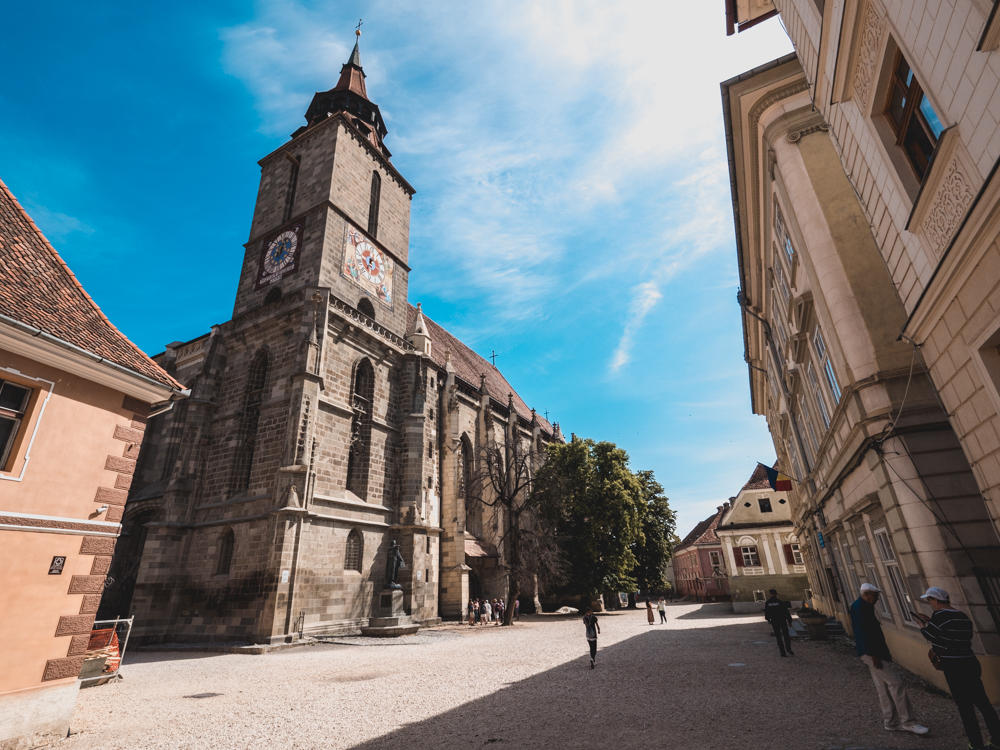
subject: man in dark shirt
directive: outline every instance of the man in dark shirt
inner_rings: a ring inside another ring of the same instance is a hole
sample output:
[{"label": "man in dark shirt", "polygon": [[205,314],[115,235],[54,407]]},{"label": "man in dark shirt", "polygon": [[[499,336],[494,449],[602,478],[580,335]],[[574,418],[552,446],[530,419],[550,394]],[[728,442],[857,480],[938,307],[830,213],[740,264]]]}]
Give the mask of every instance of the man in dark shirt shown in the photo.
[{"label": "man in dark shirt", "polygon": [[771,589],[769,599],[765,602],[764,609],[765,620],[770,623],[778,644],[780,656],[785,658],[786,654],[794,656],[791,645],[789,626],[792,622],[789,603],[779,600],[776,589]]},{"label": "man in dark shirt", "polygon": [[868,666],[877,690],[884,719],[884,726],[887,731],[909,731],[919,735],[928,734],[928,728],[916,722],[912,706],[900,674],[892,664],[892,659],[875,608],[882,590],[869,583],[863,583],[860,588],[860,597],[851,605],[851,617],[858,657]]},{"label": "man in dark shirt", "polygon": [[592,609],[588,607],[583,618],[586,636],[590,650],[590,666],[593,670],[596,662],[597,644],[597,637],[600,632],[600,627],[597,618]]},{"label": "man in dark shirt", "polygon": [[[985,691],[981,678],[981,666],[972,649],[973,623],[966,614],[951,608],[949,592],[937,587],[932,587],[921,597],[934,611],[931,617],[921,613],[913,613],[924,625],[920,632],[931,643],[935,666],[942,670],[958,708],[971,748],[995,748],[1000,740],[1000,720]],[[978,707],[991,736],[991,743],[985,747],[975,711]]]}]

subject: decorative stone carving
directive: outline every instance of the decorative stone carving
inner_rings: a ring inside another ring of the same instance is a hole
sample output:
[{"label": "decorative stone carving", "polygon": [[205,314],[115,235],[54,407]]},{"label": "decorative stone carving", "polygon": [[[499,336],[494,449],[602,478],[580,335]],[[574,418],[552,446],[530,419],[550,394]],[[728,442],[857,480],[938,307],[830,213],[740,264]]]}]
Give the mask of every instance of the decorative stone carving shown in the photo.
[{"label": "decorative stone carving", "polygon": [[800,130],[787,133],[787,140],[792,143],[796,143],[804,136],[814,132],[821,131],[825,132],[829,130],[829,126],[825,122],[821,122]]},{"label": "decorative stone carving", "polygon": [[974,192],[968,180],[959,167],[957,160],[952,160],[949,166],[923,223],[924,233],[937,257],[940,256],[951,239],[973,198]]},{"label": "decorative stone carving", "polygon": [[867,5],[860,32],[857,57],[854,73],[854,92],[859,107],[864,109],[868,101],[868,96],[878,69],[878,55],[885,32],[885,21],[875,3],[871,0]]}]

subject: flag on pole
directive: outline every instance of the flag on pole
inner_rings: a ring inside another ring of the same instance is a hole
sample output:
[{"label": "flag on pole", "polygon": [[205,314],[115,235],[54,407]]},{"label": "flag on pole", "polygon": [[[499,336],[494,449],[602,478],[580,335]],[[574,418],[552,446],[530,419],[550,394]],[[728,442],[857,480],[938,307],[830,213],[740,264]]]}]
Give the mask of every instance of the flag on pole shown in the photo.
[{"label": "flag on pole", "polygon": [[772,489],[776,491],[791,491],[792,487],[791,478],[775,469],[762,464],[760,464],[764,469],[767,474],[769,483]]}]

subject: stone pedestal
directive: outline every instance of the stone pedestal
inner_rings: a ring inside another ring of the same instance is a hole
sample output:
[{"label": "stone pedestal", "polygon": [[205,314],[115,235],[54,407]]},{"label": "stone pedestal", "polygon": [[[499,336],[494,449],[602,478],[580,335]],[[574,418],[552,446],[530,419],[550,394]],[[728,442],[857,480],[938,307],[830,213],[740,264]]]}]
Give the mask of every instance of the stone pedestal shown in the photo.
[{"label": "stone pedestal", "polygon": [[378,616],[370,618],[368,626],[361,628],[361,635],[369,637],[397,637],[416,633],[420,627],[419,623],[414,623],[411,617],[405,614],[403,607],[404,593],[399,589],[384,589],[378,594],[377,606]]}]

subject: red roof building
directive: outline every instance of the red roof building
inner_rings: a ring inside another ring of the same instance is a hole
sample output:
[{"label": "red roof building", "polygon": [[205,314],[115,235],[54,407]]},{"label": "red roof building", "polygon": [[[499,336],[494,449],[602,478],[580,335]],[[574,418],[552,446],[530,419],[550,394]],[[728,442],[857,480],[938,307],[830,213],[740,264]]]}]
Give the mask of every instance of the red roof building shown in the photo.
[{"label": "red roof building", "polygon": [[721,601],[729,599],[729,584],[722,544],[715,531],[721,518],[729,506],[728,502],[718,508],[716,512],[695,526],[675,549],[672,562],[678,594],[682,596],[690,596],[699,601]]}]

